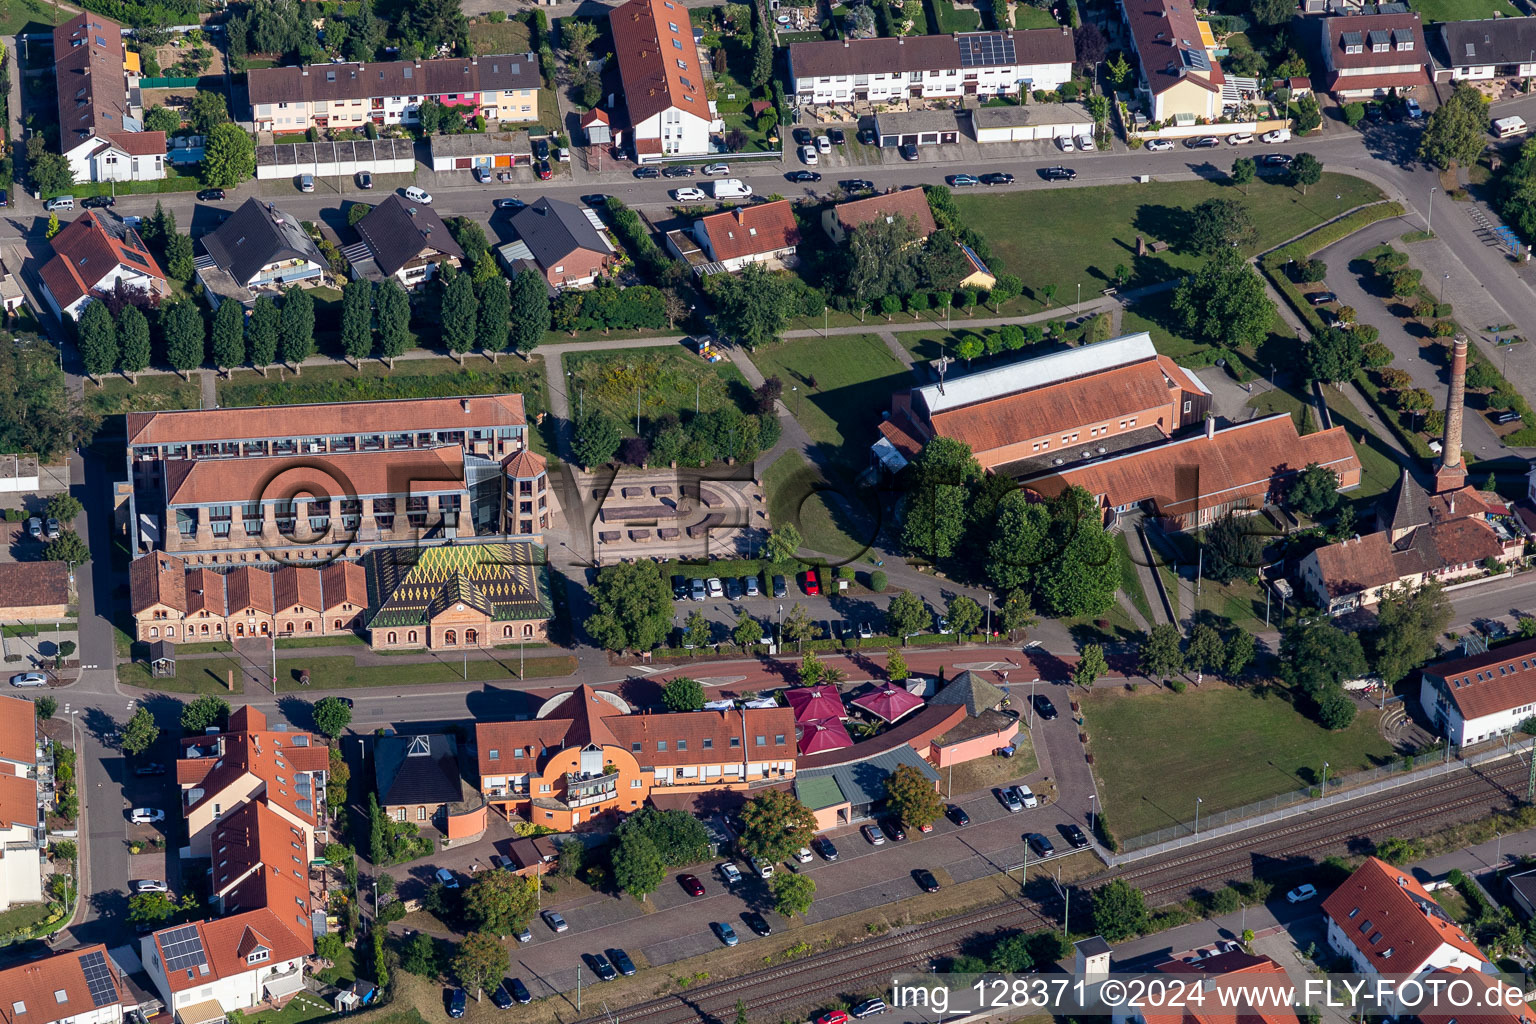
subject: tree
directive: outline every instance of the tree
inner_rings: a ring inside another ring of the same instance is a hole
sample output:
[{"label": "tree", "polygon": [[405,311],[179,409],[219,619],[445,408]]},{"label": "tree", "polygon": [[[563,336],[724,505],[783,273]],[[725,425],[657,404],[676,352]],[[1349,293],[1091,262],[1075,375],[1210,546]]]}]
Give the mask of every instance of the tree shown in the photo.
[{"label": "tree", "polygon": [[716,304],[715,323],[720,334],[736,341],[749,350],[775,340],[784,330],[794,305],[791,280],[787,276],[767,270],[761,263],[750,263],[738,274],[717,274],[706,278],[706,291]]},{"label": "tree", "polygon": [[496,277],[481,281],[476,287],[477,311],[475,341],[481,351],[491,354],[494,363],[499,361],[499,354],[507,349],[510,338],[510,300],[508,282],[498,273]]},{"label": "tree", "polygon": [[1317,184],[1321,180],[1322,170],[1322,164],[1315,156],[1308,152],[1304,152],[1296,155],[1289,168],[1289,176],[1292,186],[1300,185],[1305,196],[1307,187]]},{"label": "tree", "polygon": [[471,278],[467,273],[457,273],[449,274],[445,268],[443,275],[447,279],[440,312],[441,318],[441,334],[446,348],[457,357],[462,366],[464,354],[474,347],[477,305]]},{"label": "tree", "polygon": [[215,313],[212,332],[212,355],[215,366],[227,374],[231,368],[244,364],[246,347],[245,339],[244,308],[237,302],[223,302]]},{"label": "tree", "polygon": [[1023,973],[1029,971],[1034,961],[1029,949],[1030,937],[1022,932],[1003,939],[994,945],[988,957],[988,967],[994,971],[1006,973]]},{"label": "tree", "polygon": [[649,650],[660,645],[670,631],[673,612],[672,594],[657,562],[644,561],[606,566],[599,570],[595,586],[590,591],[596,611],[584,624],[587,631],[599,645],[611,651],[634,650]]},{"label": "tree", "polygon": [[[255,142],[251,135],[237,125],[226,123],[215,126],[207,137],[201,169],[202,182],[209,187],[233,188],[252,178],[255,173]],[[217,96],[222,100],[222,94],[209,91],[199,91],[198,97],[209,95]]]},{"label": "tree", "polygon": [[667,683],[662,689],[662,702],[668,711],[679,712],[700,711],[703,707],[706,697],[703,687],[697,680],[685,677],[677,677]]},{"label": "tree", "polygon": [[614,878],[620,889],[643,901],[645,897],[656,890],[665,875],[667,867],[651,838],[640,831],[627,829],[620,832],[618,844],[612,855]]},{"label": "tree", "polygon": [[773,74],[773,44],[768,31],[764,30],[755,33],[753,49],[753,64],[751,76],[751,82],[754,88],[765,88]]},{"label": "tree", "polygon": [[149,710],[140,705],[122,730],[119,743],[125,752],[134,756],[141,755],[151,747],[159,738],[160,730]]},{"label": "tree", "polygon": [[1436,652],[1436,639],[1448,626],[1452,618],[1452,608],[1441,584],[1432,582],[1418,588],[1392,587],[1382,593],[1377,610],[1376,626],[1369,637],[1372,667],[1387,685],[1394,684],[1431,659]]},{"label": "tree", "polygon": [[1213,198],[1199,203],[1189,214],[1189,239],[1192,249],[1209,255],[1226,248],[1250,245],[1257,238],[1257,230],[1245,206],[1236,200]]},{"label": "tree", "polygon": [[1229,247],[1218,251],[1193,274],[1182,281],[1175,292],[1173,308],[1187,330],[1212,339],[1224,347],[1238,348],[1256,345],[1266,337],[1275,311],[1274,304],[1266,295],[1262,281],[1252,267],[1236,249]]},{"label": "tree", "polygon": [[910,494],[903,506],[903,545],[908,550],[934,561],[951,557],[965,533],[965,507],[969,488],[981,478],[981,468],[967,443],[938,435],[928,442],[911,463],[912,484]]},{"label": "tree", "polygon": [[886,777],[885,806],[888,812],[909,827],[916,828],[931,824],[943,815],[943,806],[933,782],[926,778],[920,770],[911,765],[901,765]]},{"label": "tree", "polygon": [[504,935],[518,931],[538,912],[540,880],[536,877],[525,878],[509,871],[493,870],[480,872],[464,892],[462,901],[464,914],[470,924],[497,935]]},{"label": "tree", "polygon": [[1456,86],[1448,100],[1431,113],[1421,134],[1418,150],[1418,157],[1444,171],[1459,166],[1471,167],[1475,164],[1486,146],[1489,119],[1487,98],[1474,86],[1462,84]]},{"label": "tree", "polygon": [[211,134],[218,125],[231,122],[226,101],[223,91],[211,90],[197,90],[188,109],[188,121],[196,134],[207,136]]},{"label": "tree", "polygon": [[948,625],[953,631],[957,642],[963,642],[974,634],[981,624],[984,616],[983,610],[975,600],[965,595],[957,595],[948,602],[946,619]]},{"label": "tree", "polygon": [[498,983],[509,967],[509,954],[493,934],[483,931],[477,931],[467,936],[460,944],[452,963],[453,972],[464,987],[475,991],[478,1003],[485,987],[492,982]]},{"label": "tree", "polygon": [[1108,669],[1102,646],[1097,644],[1089,644],[1082,649],[1078,664],[1074,669],[1073,678],[1074,685],[1090,689],[1095,681],[1107,673]]},{"label": "tree", "polygon": [[67,492],[61,492],[50,497],[45,507],[47,516],[57,519],[66,525],[70,524],[84,510],[81,502],[71,494]]},{"label": "tree", "polygon": [[794,524],[786,522],[774,528],[766,540],[765,553],[768,560],[774,566],[787,565],[795,560],[796,554],[802,543],[800,532]]},{"label": "tree", "polygon": [[740,812],[742,829],[738,844],[748,856],[770,862],[785,859],[809,842],[816,829],[815,815],[790,792],[779,790],[769,790],[748,801]]},{"label": "tree", "polygon": [[[67,160],[61,155],[44,149],[34,156],[29,145],[28,150],[28,164],[33,185],[36,190],[43,194],[56,194],[65,192],[74,185],[73,173]],[[39,131],[34,137],[41,140],[43,134]]]},{"label": "tree", "polygon": [[292,285],[284,290],[279,322],[279,346],[282,360],[291,366],[296,374],[301,373],[303,361],[313,355],[315,350],[314,332],[315,322],[314,299],[307,290],[297,285]]},{"label": "tree", "polygon": [[745,651],[761,642],[763,635],[762,625],[744,609],[741,613],[732,632],[732,640]]},{"label": "tree", "polygon": [[578,18],[571,18],[561,26],[562,41],[569,56],[569,63],[575,67],[581,67],[588,63],[592,44],[596,41],[598,34],[596,27],[589,21],[585,21]]},{"label": "tree", "polygon": [[1178,627],[1171,623],[1161,623],[1154,626],[1147,634],[1140,647],[1140,667],[1143,674],[1154,680],[1166,679],[1182,672],[1184,667],[1184,658],[1181,648],[1181,637]]},{"label": "tree", "polygon": [[119,369],[136,383],[138,374],[149,366],[152,351],[148,319],[139,307],[128,305],[120,314],[118,322],[118,333],[120,344]]},{"label": "tree", "polygon": [[360,370],[362,360],[369,355],[373,347],[372,318],[371,302],[373,287],[367,280],[359,278],[348,282],[343,290],[341,320],[341,339],[343,350]]},{"label": "tree", "polygon": [[1102,613],[1112,603],[1119,584],[1118,564],[1096,500],[1080,488],[1073,487],[1042,503],[1026,499],[1022,491],[1012,490],[1000,501],[988,551],[986,571],[993,584],[1004,589],[1027,588],[1033,603],[1051,615],[1089,615]]},{"label": "tree", "polygon": [[181,127],[181,115],[159,104],[154,104],[145,113],[143,121],[145,131],[160,131],[170,135]]},{"label": "tree", "polygon": [[1256,165],[1253,158],[1241,157],[1234,160],[1230,176],[1234,184],[1242,188],[1246,196],[1248,191],[1247,187],[1254,179],[1256,175]]},{"label": "tree", "polygon": [[1341,498],[1338,492],[1339,478],[1333,469],[1310,462],[1295,479],[1286,494],[1286,500],[1294,509],[1314,519],[1331,511],[1338,506]]},{"label": "tree", "polygon": [[128,919],[130,923],[139,924],[157,925],[169,919],[179,908],[170,894],[165,892],[140,892],[131,896],[128,902],[129,908]]},{"label": "tree", "polygon": [[1363,346],[1356,331],[1347,330],[1332,325],[1315,332],[1304,350],[1308,373],[1311,380],[1336,384],[1351,379],[1362,366],[1364,359]]},{"label": "tree", "polygon": [[853,229],[849,234],[844,255],[845,275],[840,289],[860,303],[882,295],[910,293],[917,288],[922,275],[922,246],[917,244],[918,234],[915,222],[905,215],[887,219],[876,219]]},{"label": "tree", "polygon": [[1356,713],[1355,704],[1341,688],[1331,687],[1323,692],[1317,699],[1318,715],[1319,724],[1330,730],[1339,730],[1347,728],[1352,723]]},{"label": "tree", "polygon": [[261,296],[256,299],[246,326],[249,359],[252,365],[262,370],[264,376],[267,369],[276,359],[279,336],[281,315],[275,300],[269,296]]},{"label": "tree", "polygon": [[190,282],[195,272],[193,257],[193,245],[190,237],[184,234],[174,233],[167,238],[165,249],[167,275],[171,278],[185,282]]},{"label": "tree", "polygon": [[1313,621],[1290,627],[1283,632],[1280,653],[1280,674],[1286,682],[1306,693],[1315,695],[1329,685],[1338,686],[1345,680],[1364,675],[1367,667],[1363,649],[1358,639],[1327,622]]},{"label": "tree", "polygon": [[931,625],[931,618],[921,598],[907,590],[901,590],[891,598],[887,610],[887,628],[892,635],[902,639],[922,632]]},{"label": "tree", "polygon": [[1107,40],[1095,22],[1085,22],[1074,30],[1073,36],[1076,63],[1087,69],[1104,60],[1107,54]]},{"label": "tree", "polygon": [[423,932],[417,932],[405,942],[399,966],[406,971],[425,978],[436,978],[441,972],[436,943],[431,936]]},{"label": "tree", "polygon": [[162,312],[167,359],[171,366],[189,379],[190,371],[201,367],[205,357],[205,331],[203,317],[196,304],[187,298],[172,304]]},{"label": "tree", "polygon": [[410,307],[408,297],[402,287],[395,279],[391,278],[375,286],[380,357],[386,360],[391,370],[395,367],[393,362],[411,346],[411,337],[409,330]]},{"label": "tree", "polygon": [[313,705],[313,718],[317,730],[331,739],[338,738],[351,722],[352,716],[351,708],[338,697],[324,697]]},{"label": "tree", "polygon": [[61,532],[58,537],[46,544],[43,551],[43,560],[54,561],[64,561],[74,564],[82,564],[89,560],[90,554],[86,543],[74,530],[66,529]]},{"label": "tree", "polygon": [[1018,630],[1032,628],[1039,623],[1034,614],[1028,593],[1022,589],[1013,589],[1006,595],[999,613],[1001,627],[1011,635]]},{"label": "tree", "polygon": [[1293,127],[1298,135],[1303,135],[1321,126],[1321,113],[1319,104],[1315,96],[1309,93],[1300,98],[1297,102],[1297,113],[1293,120]]},{"label": "tree", "polygon": [[1148,921],[1148,913],[1143,892],[1122,879],[1115,879],[1094,891],[1092,916],[1094,930],[1110,943],[1120,943],[1135,936],[1145,929]]},{"label": "tree", "polygon": [[1106,64],[1106,72],[1112,83],[1118,88],[1126,79],[1131,74],[1132,68],[1127,59],[1124,51],[1119,51],[1113,60]]},{"label": "tree", "polygon": [[813,902],[817,885],[809,875],[803,874],[781,872],[775,874],[768,884],[775,901],[775,911],[787,919],[794,916],[807,914]]},{"label": "tree", "polygon": [[183,731],[190,735],[201,734],[207,729],[214,726],[223,727],[227,722],[230,712],[230,704],[224,699],[216,695],[207,694],[199,697],[183,707],[180,720]]},{"label": "tree", "polygon": [[621,439],[619,427],[605,414],[595,411],[578,424],[572,450],[581,466],[592,467],[603,465],[612,459]]},{"label": "tree", "polygon": [[812,621],[804,606],[796,603],[783,620],[781,628],[783,639],[799,645],[805,641],[818,639],[822,633],[821,628]]},{"label": "tree", "polygon": [[1254,577],[1259,566],[1264,564],[1263,556],[1266,538],[1252,529],[1257,517],[1239,517],[1229,512],[1221,517],[1205,531],[1205,547],[1209,554],[1205,562],[1205,572],[1212,579],[1222,583]]},{"label": "tree", "polygon": [[77,328],[76,340],[86,372],[93,380],[98,381],[113,370],[118,363],[119,351],[116,330],[111,315],[102,301],[89,301],[82,312]]},{"label": "tree", "polygon": [[1221,636],[1214,627],[1206,623],[1200,623],[1195,626],[1191,633],[1188,654],[1189,665],[1197,674],[1197,682],[1203,681],[1203,674],[1208,671],[1220,671],[1226,662],[1226,648]]}]

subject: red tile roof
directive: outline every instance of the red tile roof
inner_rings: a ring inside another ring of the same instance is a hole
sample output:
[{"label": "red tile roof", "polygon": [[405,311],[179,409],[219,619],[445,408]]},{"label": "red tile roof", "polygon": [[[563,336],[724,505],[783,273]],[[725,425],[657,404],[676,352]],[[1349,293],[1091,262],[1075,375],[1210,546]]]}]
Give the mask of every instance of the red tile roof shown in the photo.
[{"label": "red tile roof", "polygon": [[0,563],[0,608],[40,608],[46,606],[67,605],[69,600],[69,568],[66,563],[57,561]]},{"label": "red tile roof", "polygon": [[161,291],[167,287],[165,275],[133,229],[115,224],[108,231],[106,218],[111,215],[91,210],[66,225],[51,241],[56,255],[45,264],[40,274],[49,291],[63,308],[96,289],[120,267],[155,278]]},{"label": "red tile roof", "polygon": [[[173,993],[204,986],[214,980],[232,977],[311,954],[314,948],[307,904],[253,910],[223,918],[198,922],[195,926],[207,958],[207,974],[195,968],[168,972],[167,983]],[[249,964],[239,951],[243,948],[249,949],[259,944],[269,949],[269,956],[258,964]],[[163,962],[165,951],[160,944],[172,928],[155,933],[153,938]]]},{"label": "red tile roof", "polygon": [[132,156],[146,156],[163,155],[167,152],[165,132],[161,131],[146,131],[134,132],[120,131],[105,133],[108,139],[120,149]]},{"label": "red tile roof", "polygon": [[361,564],[354,562],[335,562],[321,570],[321,579],[324,602],[324,610],[328,612],[344,603],[350,604],[355,608],[362,609],[367,607],[366,572]]},{"label": "red tile roof", "polygon": [[898,216],[905,217],[914,222],[918,239],[924,239],[937,230],[925,192],[916,188],[896,191],[863,199],[840,203],[835,208],[836,218],[845,231],[879,220],[888,220]]},{"label": "red tile roof", "polygon": [[1465,721],[1536,703],[1536,639],[1526,639],[1500,645],[1485,652],[1433,663],[1424,667],[1424,678],[1455,706]]},{"label": "red tile roof", "polygon": [[496,395],[195,410],[128,413],[126,420],[128,440],[131,445],[191,443],[251,439],[286,438],[299,435],[365,434],[413,431],[437,431],[526,425],[522,394]]},{"label": "red tile roof", "polygon": [[1240,994],[1191,1002],[1180,1009],[1140,1014],[1147,1024],[1297,1024],[1299,1016],[1296,1010],[1282,1000],[1286,975],[1284,968],[1267,956],[1256,956],[1241,952],[1233,952],[1205,958],[1192,964],[1179,960],[1167,961],[1156,966],[1153,970],[1174,975],[1203,975],[1203,992],[1218,990]]},{"label": "red tile roof", "polygon": [[798,245],[800,237],[791,202],[786,199],[777,202],[741,207],[702,218],[699,224],[711,242],[715,259],[720,262],[754,255],[769,254]]},{"label": "red tile roof", "polygon": [[296,609],[300,612],[319,612],[323,603],[320,572],[310,567],[283,566],[273,572],[274,603],[278,610]]},{"label": "red tile roof", "polygon": [[129,572],[132,613],[137,614],[159,604],[184,612],[187,607],[186,580],[186,562],[173,555],[157,552],[140,557],[131,563]]},{"label": "red tile roof", "polygon": [[[328,750],[309,733],[269,730],[264,714],[245,704],[231,716],[229,731],[222,735],[223,751],[214,760],[214,765],[193,782],[182,782],[186,812],[206,803],[230,803],[224,793],[249,774],[263,781],[261,798],[303,821],[316,824],[316,778],[305,779],[301,789],[301,775],[329,770]],[[178,763],[178,782],[184,778]],[[248,798],[242,789],[241,799]]]},{"label": "red tile roof", "polygon": [[463,446],[447,445],[441,447],[251,459],[173,459],[164,464],[168,506],[233,504],[273,495],[334,495],[338,490],[349,498],[422,493],[461,489],[464,485]]},{"label": "red tile roof", "polygon": [[35,706],[31,700],[0,694],[0,758],[26,765],[36,764],[36,727]]},{"label": "red tile roof", "polygon": [[[1501,982],[1498,977],[1467,968],[1444,968],[1430,973],[1424,980],[1427,1000],[1434,1007],[1420,1006],[1413,1014],[1421,1024],[1534,1024],[1536,1016],[1520,997],[1520,991]],[[1454,998],[1445,986],[1454,981],[1464,981],[1472,986],[1473,999],[1470,1006],[1462,998]]]},{"label": "red tile roof", "polygon": [[98,958],[106,965],[110,999],[123,1003],[126,987],[114,963],[108,956],[104,945],[97,944],[51,955],[0,971],[0,1024],[47,1024],[94,1013],[98,1008],[81,962],[85,957]]},{"label": "red tile roof", "polygon": [[1476,945],[1456,926],[1422,885],[1408,872],[1393,867],[1376,857],[1369,858],[1323,902],[1323,911],[1366,958],[1371,967],[1379,973],[1417,975],[1431,955],[1446,944],[1485,963],[1486,959]]},{"label": "red tile roof", "polygon": [[0,771],[0,826],[8,828],[14,825],[20,825],[36,830],[38,823],[38,790],[36,780]]},{"label": "red tile roof", "polygon": [[[1123,11],[1135,43],[1135,50],[1151,92],[1160,93],[1184,81],[1189,81],[1216,93],[1225,79],[1220,65],[1208,58],[1203,46],[1198,17],[1190,0],[1123,0]],[[1209,71],[1187,71],[1181,74],[1182,62],[1180,50],[1201,54],[1210,64]]]},{"label": "red tile roof", "polygon": [[225,576],[228,605],[234,614],[240,614],[243,610],[250,609],[271,614],[276,610],[271,573],[248,566],[241,566]]},{"label": "red tile roof", "polygon": [[61,151],[67,153],[94,135],[124,130],[124,120],[129,112],[121,25],[93,12],[85,12],[74,17],[53,29],[54,55]]},{"label": "red tile roof", "polygon": [[[629,0],[610,11],[610,26],[630,123],[634,126],[672,107],[709,122],[710,112],[688,9],[676,0]],[[686,71],[677,66],[678,60],[688,65]]]},{"label": "red tile roof", "polygon": [[250,800],[220,819],[211,837],[213,894],[222,898],[226,913],[257,909],[264,906],[296,906],[308,898],[308,865],[310,857],[303,832],[258,800]]},{"label": "red tile roof", "polygon": [[516,479],[534,479],[538,476],[547,472],[547,461],[541,456],[529,449],[524,448],[504,458],[501,465],[506,476]]}]

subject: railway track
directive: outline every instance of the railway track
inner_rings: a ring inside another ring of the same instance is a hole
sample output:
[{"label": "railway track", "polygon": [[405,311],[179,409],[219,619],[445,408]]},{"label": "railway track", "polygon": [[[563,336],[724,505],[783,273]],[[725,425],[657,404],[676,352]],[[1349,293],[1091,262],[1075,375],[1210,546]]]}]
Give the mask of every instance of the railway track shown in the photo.
[{"label": "railway track", "polygon": [[[1468,820],[1522,801],[1529,769],[1523,758],[1513,758],[1440,776],[1423,786],[1403,787],[1342,804],[1262,833],[1254,829],[1181,850],[1166,859],[1153,859],[1086,880],[1083,890],[1112,877],[1122,878],[1146,892],[1150,906],[1183,898],[1196,886],[1214,887],[1253,877],[1255,860],[1277,862],[1279,873],[1334,851],[1354,840],[1425,831],[1437,824]],[[754,1018],[772,1019],[831,995],[866,993],[882,986],[894,971],[927,970],[931,962],[954,954],[970,935],[1004,926],[1028,931],[1060,925],[1061,901],[1020,899],[912,927],[887,936],[614,1010],[615,1017],[652,1024],[708,1024],[733,1018],[736,1000],[744,1000]],[[611,1024],[611,1016],[591,1016],[578,1024]]]}]

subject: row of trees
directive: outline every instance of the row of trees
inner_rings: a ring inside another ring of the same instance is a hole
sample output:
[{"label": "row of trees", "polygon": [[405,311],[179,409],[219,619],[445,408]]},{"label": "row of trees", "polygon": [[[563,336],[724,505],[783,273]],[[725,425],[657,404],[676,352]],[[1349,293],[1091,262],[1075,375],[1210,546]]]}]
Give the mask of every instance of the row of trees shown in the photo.
[{"label": "row of trees", "polygon": [[678,419],[670,416],[652,421],[646,432],[625,438],[625,428],[607,414],[594,410],[578,422],[572,448],[581,466],[600,466],[617,458],[633,466],[667,466],[674,462],[684,466],[704,466],[728,459],[747,461],[777,445],[782,430],[776,414],[746,415],[732,405]]}]

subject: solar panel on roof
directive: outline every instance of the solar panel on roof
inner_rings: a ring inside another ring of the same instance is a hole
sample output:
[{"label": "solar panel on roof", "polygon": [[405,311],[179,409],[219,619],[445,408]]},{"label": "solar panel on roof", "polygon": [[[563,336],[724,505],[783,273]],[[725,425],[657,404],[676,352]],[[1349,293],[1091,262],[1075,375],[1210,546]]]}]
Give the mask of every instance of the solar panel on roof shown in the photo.
[{"label": "solar panel on roof", "polygon": [[960,45],[960,55],[962,67],[996,66],[1012,64],[1016,62],[1014,43],[1012,37],[999,33],[981,33],[962,37]]},{"label": "solar panel on roof", "polygon": [[160,944],[167,971],[175,971],[205,965],[207,960],[196,925],[177,928],[166,933],[161,937]]},{"label": "solar panel on roof", "polygon": [[115,985],[104,954],[100,951],[93,951],[81,957],[79,962],[84,974],[94,1006],[98,1008],[113,1004],[118,1001]]}]

